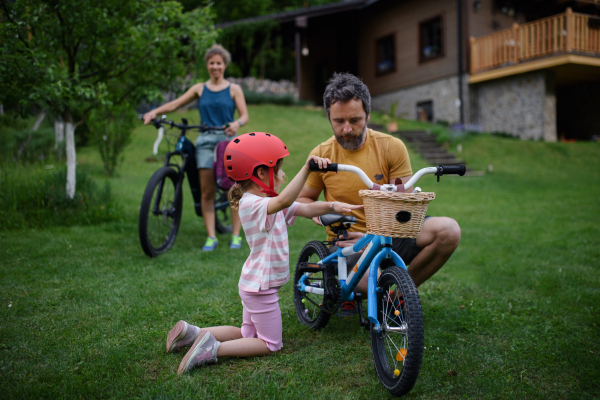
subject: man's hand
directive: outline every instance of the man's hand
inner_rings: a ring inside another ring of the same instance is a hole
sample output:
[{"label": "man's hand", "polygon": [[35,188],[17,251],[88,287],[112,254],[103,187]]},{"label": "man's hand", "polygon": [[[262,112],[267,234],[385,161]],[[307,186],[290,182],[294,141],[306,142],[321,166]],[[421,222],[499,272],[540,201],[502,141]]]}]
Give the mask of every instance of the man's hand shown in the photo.
[{"label": "man's hand", "polygon": [[317,225],[322,226],[323,226],[320,221],[320,217],[314,217],[312,218],[313,222],[315,222]]},{"label": "man's hand", "polygon": [[[337,247],[349,247],[353,246],[356,242],[364,236],[364,233],[360,232],[348,232],[348,240],[345,240],[336,242]],[[344,239],[343,235],[339,235],[339,239]]]}]

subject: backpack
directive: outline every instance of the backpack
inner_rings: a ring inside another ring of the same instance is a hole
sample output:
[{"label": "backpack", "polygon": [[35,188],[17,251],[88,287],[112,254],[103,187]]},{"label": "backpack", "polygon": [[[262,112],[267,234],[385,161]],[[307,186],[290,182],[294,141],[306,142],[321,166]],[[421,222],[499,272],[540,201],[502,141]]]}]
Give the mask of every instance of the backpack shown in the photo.
[{"label": "backpack", "polygon": [[230,143],[227,139],[218,143],[214,151],[214,155],[213,172],[215,181],[217,186],[223,190],[227,191],[234,185],[234,181],[230,179],[227,175],[224,163],[224,153],[227,146]]}]

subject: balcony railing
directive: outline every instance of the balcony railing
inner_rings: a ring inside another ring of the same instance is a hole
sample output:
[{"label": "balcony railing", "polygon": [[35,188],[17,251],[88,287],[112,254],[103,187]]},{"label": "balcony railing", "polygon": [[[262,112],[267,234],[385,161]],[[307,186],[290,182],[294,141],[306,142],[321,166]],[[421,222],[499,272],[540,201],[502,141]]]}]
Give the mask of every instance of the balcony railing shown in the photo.
[{"label": "balcony railing", "polygon": [[501,67],[517,64],[537,58],[562,53],[573,53],[600,56],[600,18],[584,14],[574,13],[568,7],[567,12],[521,25],[515,23],[511,28],[478,38],[470,37],[470,74]]}]

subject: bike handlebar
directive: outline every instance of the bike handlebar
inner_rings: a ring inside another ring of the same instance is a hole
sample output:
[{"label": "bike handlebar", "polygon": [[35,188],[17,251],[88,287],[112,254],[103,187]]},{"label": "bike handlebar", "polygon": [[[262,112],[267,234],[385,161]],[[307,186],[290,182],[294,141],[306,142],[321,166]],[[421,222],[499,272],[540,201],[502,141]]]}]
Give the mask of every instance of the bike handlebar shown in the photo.
[{"label": "bike handlebar", "polygon": [[196,125],[188,125],[186,118],[182,119],[183,124],[176,124],[173,120],[169,120],[163,119],[155,118],[150,121],[157,129],[164,125],[167,125],[173,128],[177,128],[181,130],[188,130],[197,129],[201,132],[214,131],[222,131],[228,126],[210,126],[206,124]]},{"label": "bike handlebar", "polygon": [[447,166],[441,165],[434,167],[423,168],[413,175],[410,180],[403,185],[388,184],[380,185],[372,182],[364,172],[359,168],[354,166],[334,163],[329,164],[326,168],[319,168],[318,164],[313,160],[310,160],[309,165],[309,170],[316,172],[333,172],[344,171],[356,173],[370,190],[379,190],[393,192],[403,192],[413,186],[423,175],[430,174],[435,174],[438,178],[443,175],[454,174],[461,176],[465,175],[466,169],[465,164]]}]

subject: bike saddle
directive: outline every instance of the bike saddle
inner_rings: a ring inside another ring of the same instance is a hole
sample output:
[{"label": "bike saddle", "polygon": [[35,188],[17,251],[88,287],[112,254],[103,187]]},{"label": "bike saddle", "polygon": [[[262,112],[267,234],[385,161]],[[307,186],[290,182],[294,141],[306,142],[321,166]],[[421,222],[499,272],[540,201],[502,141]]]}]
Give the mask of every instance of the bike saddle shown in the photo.
[{"label": "bike saddle", "polygon": [[351,216],[335,214],[331,213],[332,214],[328,214],[320,216],[319,219],[323,226],[329,226],[336,223],[349,224],[351,225],[356,223],[357,221],[356,217]]}]

